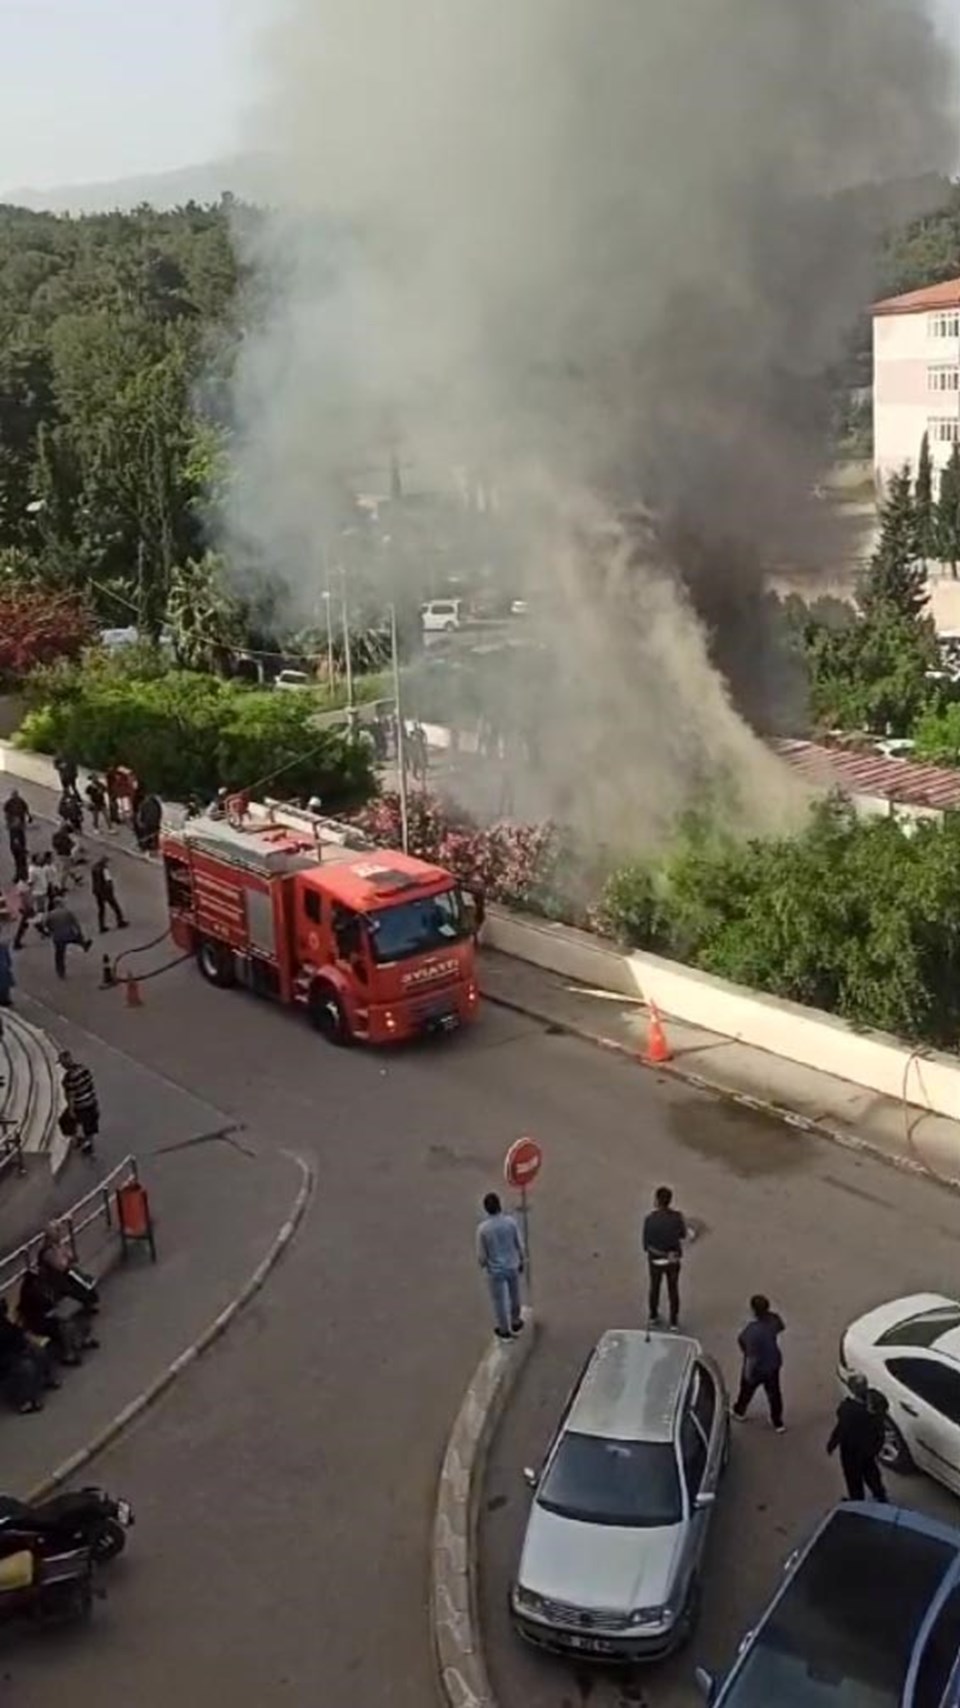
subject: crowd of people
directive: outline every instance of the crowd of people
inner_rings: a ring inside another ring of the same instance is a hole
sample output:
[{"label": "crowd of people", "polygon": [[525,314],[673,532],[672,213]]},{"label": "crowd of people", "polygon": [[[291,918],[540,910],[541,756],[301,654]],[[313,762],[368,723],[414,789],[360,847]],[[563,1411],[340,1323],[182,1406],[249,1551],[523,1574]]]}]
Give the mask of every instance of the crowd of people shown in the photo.
[{"label": "crowd of people", "polygon": [[3,804],[3,816],[13,869],[13,885],[6,912],[14,927],[10,941],[0,933],[0,1006],[10,1006],[15,978],[11,951],[20,951],[31,936],[40,938],[51,944],[56,975],[65,978],[70,947],[90,951],[92,939],[79,920],[74,901],[88,877],[100,933],[127,925],[107,852],[90,857],[83,838],[87,825],[95,835],[112,832],[128,823],[141,850],[150,854],[158,849],[162,816],[161,800],[143,788],[129,767],[111,766],[102,776],[91,774],[81,794],[76,763],[67,755],[55,760],[61,789],[54,828],[40,836],[38,823],[19,787],[13,786]]},{"label": "crowd of people", "polygon": [[[879,1462],[885,1439],[888,1401],[860,1376],[853,1375],[845,1398],[841,1402],[825,1449],[829,1455],[838,1453],[848,1498],[863,1500],[865,1491],[881,1503],[887,1500]],[[685,1246],[694,1236],[694,1228],[674,1205],[672,1188],[661,1185],[654,1194],[654,1204],[643,1220],[640,1243],[647,1270],[647,1318],[650,1329],[679,1330],[681,1303],[680,1284]],[[509,1341],[522,1332],[521,1281],[527,1260],[517,1218],[504,1210],[498,1194],[491,1192],[483,1200],[483,1216],[476,1231],[476,1255],[489,1287],[497,1338]],[[729,1414],[734,1422],[743,1422],[757,1392],[764,1392],[773,1429],[778,1435],[786,1432],[781,1378],[783,1359],[780,1341],[787,1325],[766,1295],[758,1292],[750,1298],[750,1316],[736,1337],[741,1362],[738,1389]],[[667,1319],[661,1317],[661,1301],[666,1291]]]},{"label": "crowd of people", "polygon": [[46,1229],[21,1278],[14,1311],[6,1297],[0,1297],[0,1390],[9,1404],[22,1415],[42,1410],[45,1391],[60,1387],[59,1367],[79,1364],[85,1352],[99,1346],[94,1324],[101,1304],[95,1281],[79,1266],[67,1228],[54,1221]]}]

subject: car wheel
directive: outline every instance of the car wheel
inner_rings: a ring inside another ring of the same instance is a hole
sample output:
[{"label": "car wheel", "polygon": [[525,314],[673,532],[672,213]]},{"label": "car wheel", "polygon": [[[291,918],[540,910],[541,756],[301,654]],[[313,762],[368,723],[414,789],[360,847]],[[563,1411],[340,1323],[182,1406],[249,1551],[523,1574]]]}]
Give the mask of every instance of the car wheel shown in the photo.
[{"label": "car wheel", "polygon": [[451,621],[443,624],[443,632],[447,633],[451,633],[455,631],[457,625]]},{"label": "car wheel", "polygon": [[909,1474],[914,1468],[913,1460],[902,1435],[895,1423],[888,1417],[885,1421],[883,1444],[878,1455],[879,1462],[887,1469],[900,1474]]},{"label": "car wheel", "polygon": [[343,1006],[334,987],[326,982],[314,986],[310,1004],[310,1018],[316,1030],[331,1044],[342,1047],[348,1046],[353,1040]]},{"label": "car wheel", "polygon": [[212,984],[221,988],[228,988],[235,983],[235,974],[231,952],[222,945],[207,939],[202,939],[197,950],[197,961],[202,975]]}]

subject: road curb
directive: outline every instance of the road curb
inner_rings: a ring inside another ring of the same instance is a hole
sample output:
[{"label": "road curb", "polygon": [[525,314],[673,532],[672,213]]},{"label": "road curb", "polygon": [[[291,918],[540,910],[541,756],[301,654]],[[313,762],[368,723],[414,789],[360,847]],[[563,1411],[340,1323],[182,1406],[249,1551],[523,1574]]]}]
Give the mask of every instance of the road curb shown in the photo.
[{"label": "road curb", "polygon": [[771,1101],[727,1087],[677,1064],[676,1060],[661,1065],[650,1062],[628,1044],[524,1003],[487,992],[481,989],[481,996],[493,1005],[537,1021],[557,1033],[570,1036],[627,1059],[638,1067],[672,1079],[826,1140],[844,1149],[870,1157],[900,1171],[929,1179],[960,1193],[960,1177],[946,1176],[924,1162],[917,1154],[893,1154],[867,1138],[814,1117],[808,1116]]},{"label": "road curb", "polygon": [[433,1644],[443,1697],[449,1708],[496,1708],[484,1658],[478,1616],[476,1534],[479,1502],[490,1444],[507,1401],[534,1347],[537,1325],[529,1309],[524,1311],[525,1333],[507,1344],[493,1339],[469,1385],[447,1442],[438,1485],[431,1551],[431,1620]]},{"label": "road curb", "polygon": [[312,1166],[295,1153],[284,1151],[301,1172],[301,1184],[288,1215],[264,1258],[235,1297],[206,1328],[151,1384],[129,1403],[81,1449],[63,1462],[24,1498],[30,1502],[46,1498],[111,1444],[138,1418],[154,1405],[179,1377],[217,1341],[259,1292],[298,1230],[312,1195],[315,1177]]}]

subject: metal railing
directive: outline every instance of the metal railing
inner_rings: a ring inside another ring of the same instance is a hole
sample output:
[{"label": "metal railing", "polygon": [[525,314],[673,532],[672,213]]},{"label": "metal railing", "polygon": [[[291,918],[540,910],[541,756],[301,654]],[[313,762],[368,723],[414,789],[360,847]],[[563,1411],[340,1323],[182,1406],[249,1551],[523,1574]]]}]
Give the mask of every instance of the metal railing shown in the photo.
[{"label": "metal railing", "polygon": [[[52,1217],[63,1230],[75,1262],[82,1262],[90,1249],[99,1250],[114,1232],[119,1240],[114,1195],[118,1189],[139,1179],[136,1161],[129,1155],[99,1182],[94,1188],[64,1213]],[[26,1270],[34,1264],[44,1237],[43,1229],[12,1252],[0,1259],[0,1296],[7,1296],[18,1286]],[[102,1227],[104,1237],[97,1241],[91,1237],[91,1231]]]}]

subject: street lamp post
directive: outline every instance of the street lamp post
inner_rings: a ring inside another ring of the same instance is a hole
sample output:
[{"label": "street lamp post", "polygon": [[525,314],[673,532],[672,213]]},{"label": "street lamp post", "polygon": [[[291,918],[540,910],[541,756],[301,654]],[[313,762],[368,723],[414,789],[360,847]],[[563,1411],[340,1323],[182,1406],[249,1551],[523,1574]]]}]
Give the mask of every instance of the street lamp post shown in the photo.
[{"label": "street lamp post", "polygon": [[391,644],[396,726],[398,776],[401,823],[402,850],[405,854],[409,852],[409,833],[406,758],[406,739],[401,696],[401,681],[397,627],[396,604],[390,603],[390,618]]},{"label": "street lamp post", "polygon": [[332,595],[328,590],[323,592],[321,596],[324,603],[326,625],[328,682],[332,691],[335,677],[334,664],[334,653],[332,611]]}]

